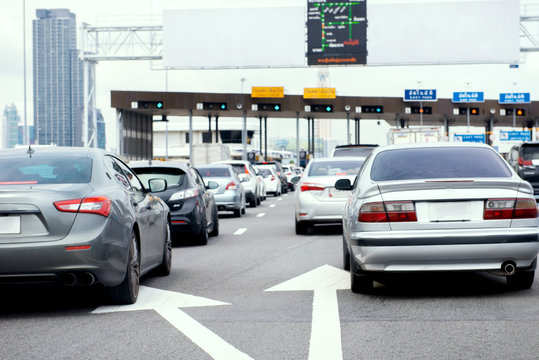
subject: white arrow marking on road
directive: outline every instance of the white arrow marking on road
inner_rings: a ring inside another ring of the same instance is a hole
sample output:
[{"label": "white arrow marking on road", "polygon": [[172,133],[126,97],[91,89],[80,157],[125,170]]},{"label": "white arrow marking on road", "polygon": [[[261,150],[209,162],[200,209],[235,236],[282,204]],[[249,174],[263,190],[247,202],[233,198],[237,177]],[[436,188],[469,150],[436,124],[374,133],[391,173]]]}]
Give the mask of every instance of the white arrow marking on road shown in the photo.
[{"label": "white arrow marking on road", "polygon": [[240,228],[232,235],[240,235],[244,234],[247,230],[247,228]]},{"label": "white arrow marking on road", "polygon": [[262,217],[265,216],[265,213],[260,213],[256,216],[258,217]]},{"label": "white arrow marking on road", "polygon": [[272,204],[268,207],[272,208],[276,206],[276,204]]},{"label": "white arrow marking on road", "polygon": [[98,314],[117,312],[147,310],[154,310],[213,358],[219,360],[238,359],[247,360],[252,358],[246,354],[238,350],[207,328],[179,309],[181,307],[194,307],[209,306],[230,305],[230,304],[192,295],[141,286],[137,302],[131,305],[115,306],[101,306],[91,313]]},{"label": "white arrow marking on road", "polygon": [[349,273],[345,271],[329,265],[324,265],[309,272],[270,288],[264,291],[314,291],[313,304],[312,324],[309,353],[309,360],[342,360],[341,332],[337,296],[337,290],[344,289],[350,289]]}]

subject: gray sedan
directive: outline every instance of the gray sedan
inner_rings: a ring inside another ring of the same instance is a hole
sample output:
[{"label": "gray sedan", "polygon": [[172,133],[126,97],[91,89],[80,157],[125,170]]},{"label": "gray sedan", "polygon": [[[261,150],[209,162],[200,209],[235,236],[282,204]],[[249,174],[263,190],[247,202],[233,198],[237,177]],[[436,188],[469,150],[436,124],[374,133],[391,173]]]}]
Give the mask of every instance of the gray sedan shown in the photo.
[{"label": "gray sedan", "polygon": [[219,211],[233,211],[236,217],[241,217],[242,214],[245,214],[246,204],[246,197],[243,185],[238,176],[231,165],[221,164],[215,164],[213,165],[203,165],[196,168],[206,183],[213,181],[220,185],[215,189],[211,189],[209,190],[213,195],[216,204]]},{"label": "gray sedan", "polygon": [[[0,284],[60,282],[68,286],[102,284],[110,301],[123,304],[136,302],[138,294],[140,276],[155,268],[163,275],[169,275],[171,266],[171,247],[168,208],[165,203],[146,189],[128,166],[115,156],[98,149],[40,147],[0,151],[0,163],[3,169],[0,173]],[[154,191],[166,190],[166,182],[162,179],[155,179],[149,183]]]},{"label": "gray sedan", "polygon": [[336,189],[351,190],[343,218],[343,248],[344,268],[351,271],[351,287],[353,292],[368,292],[373,286],[373,275],[388,272],[449,271],[486,271],[506,277],[508,285],[516,290],[532,287],[539,249],[537,205],[533,197],[533,190],[529,183],[522,180],[497,152],[488,146],[480,144],[439,143],[435,144],[398,145],[376,148],[363,166],[354,185],[347,179],[336,181]]}]

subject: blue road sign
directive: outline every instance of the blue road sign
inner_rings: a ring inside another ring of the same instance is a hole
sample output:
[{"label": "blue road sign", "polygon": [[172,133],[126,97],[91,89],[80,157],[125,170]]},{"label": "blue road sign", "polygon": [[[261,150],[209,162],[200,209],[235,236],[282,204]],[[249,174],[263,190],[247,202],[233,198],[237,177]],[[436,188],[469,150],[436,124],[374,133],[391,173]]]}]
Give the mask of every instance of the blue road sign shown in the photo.
[{"label": "blue road sign", "polygon": [[483,134],[455,134],[453,140],[456,142],[464,142],[481,143],[485,143],[485,135]]},{"label": "blue road sign", "polygon": [[500,131],[500,140],[503,141],[530,141],[531,139],[531,135],[530,131]]},{"label": "blue road sign", "polygon": [[530,93],[500,93],[499,96],[499,104],[519,104],[530,103]]},{"label": "blue road sign", "polygon": [[437,93],[436,89],[405,89],[404,97],[404,101],[437,101]]},{"label": "blue road sign", "polygon": [[471,103],[484,102],[484,92],[453,92],[453,96],[452,101],[454,103]]}]

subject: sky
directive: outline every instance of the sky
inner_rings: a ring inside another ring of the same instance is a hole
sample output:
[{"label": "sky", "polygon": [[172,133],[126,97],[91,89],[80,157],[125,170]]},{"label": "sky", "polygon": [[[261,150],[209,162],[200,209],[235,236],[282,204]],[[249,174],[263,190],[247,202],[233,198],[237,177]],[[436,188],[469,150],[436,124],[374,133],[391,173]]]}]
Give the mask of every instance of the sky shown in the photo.
[{"label": "sky", "polygon": [[[352,96],[402,96],[404,89],[421,87],[429,89],[437,89],[439,98],[450,98],[453,91],[475,90],[485,92],[486,99],[497,99],[500,92],[530,92],[532,100],[539,101],[539,53],[526,53],[517,69],[509,68],[508,64],[404,66],[364,66],[330,67],[330,87],[336,87],[337,95]],[[304,87],[317,87],[319,68],[196,70],[155,70],[161,66],[156,62],[144,61],[118,62],[111,61],[97,63],[97,106],[102,110],[107,126],[107,147],[114,150],[115,112],[110,107],[110,90],[184,91],[189,92],[249,92],[252,86],[284,86],[286,94],[302,94]],[[233,4],[239,6],[304,6],[307,0],[193,0],[26,0],[27,116],[28,122],[33,123],[32,96],[32,32],[31,23],[35,16],[35,10],[41,8],[67,8],[76,15],[78,25],[83,22],[93,25],[125,25],[159,23],[164,9],[197,7],[216,8]],[[23,1],[0,0],[0,46],[3,54],[0,58],[0,106],[15,103],[22,118],[24,114],[23,29]],[[295,119],[268,121],[269,136],[295,136]],[[385,138],[386,126],[379,126],[375,122],[362,129],[362,142]],[[334,127],[334,136],[345,141],[345,121],[337,121]],[[528,4],[535,14],[539,16],[539,0],[522,0],[521,4]],[[372,2],[393,3],[389,0],[368,0]]]}]

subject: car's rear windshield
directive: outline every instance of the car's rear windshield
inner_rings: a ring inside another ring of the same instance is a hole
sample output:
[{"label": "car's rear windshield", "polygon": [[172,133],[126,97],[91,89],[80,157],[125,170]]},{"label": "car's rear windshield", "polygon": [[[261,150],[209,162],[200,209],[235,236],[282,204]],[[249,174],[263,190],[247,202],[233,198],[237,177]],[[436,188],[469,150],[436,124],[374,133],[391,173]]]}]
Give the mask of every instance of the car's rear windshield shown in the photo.
[{"label": "car's rear windshield", "polygon": [[197,169],[203,178],[204,177],[221,177],[230,178],[231,176],[230,172],[228,168],[216,167],[214,168],[199,168]]},{"label": "car's rear windshield", "polygon": [[150,167],[146,167],[142,168],[132,168],[139,178],[143,183],[145,187],[150,188],[149,184],[149,180],[158,178],[166,180],[168,185],[181,185],[183,182],[186,175],[184,171],[178,168],[172,168]]},{"label": "car's rear windshield", "polygon": [[352,156],[357,156],[366,157],[373,151],[374,147],[348,147],[346,148],[335,148],[333,153],[333,157]]},{"label": "car's rear windshield", "polygon": [[233,169],[235,173],[239,175],[240,174],[245,174],[246,172],[246,168],[244,164],[231,164]]},{"label": "car's rear windshield", "polygon": [[321,161],[312,163],[309,169],[308,176],[336,176],[353,175],[357,175],[358,172],[363,162],[363,158],[362,160],[352,161],[349,160],[345,161]]},{"label": "car's rear windshield", "polygon": [[2,158],[0,162],[2,167],[0,174],[0,185],[40,184],[88,183],[91,181],[92,169],[92,160],[87,157],[69,157],[60,155],[53,157],[43,157],[39,156],[27,157]]},{"label": "car's rear windshield", "polygon": [[539,159],[539,144],[523,144],[521,148],[522,156],[523,160],[530,160]]},{"label": "car's rear windshield", "polygon": [[467,147],[458,148],[452,147],[441,147],[439,148],[422,148],[398,149],[379,152],[373,162],[371,172],[371,179],[375,181],[409,180],[414,179],[464,178],[503,177],[510,177],[511,173],[504,161],[492,149]]}]

